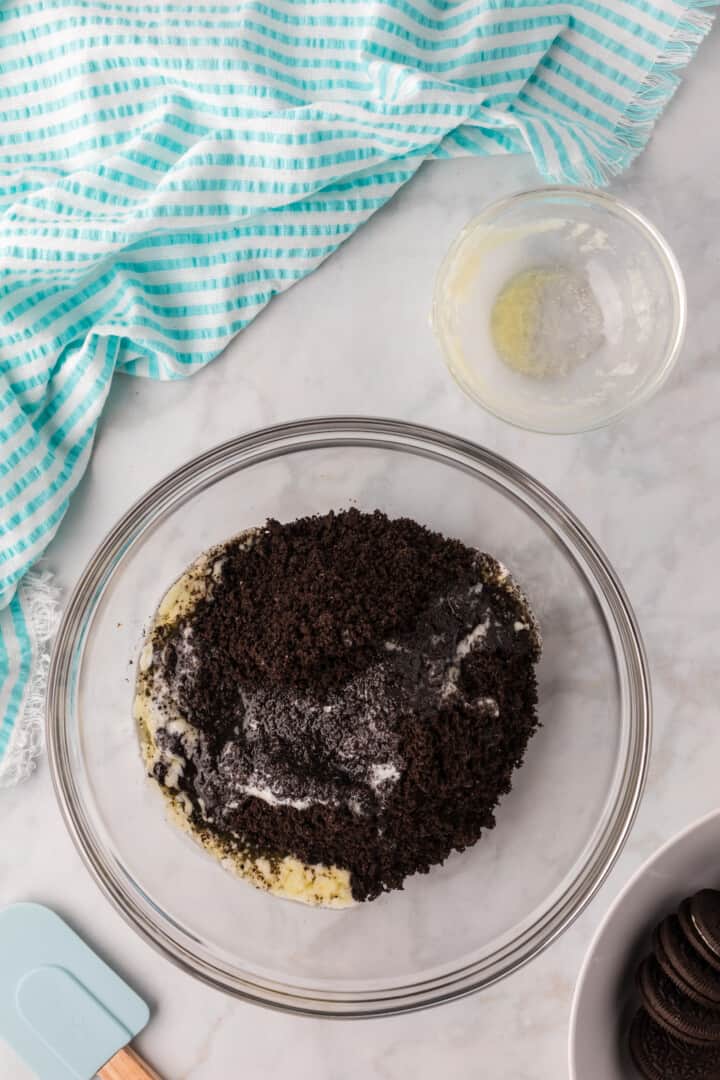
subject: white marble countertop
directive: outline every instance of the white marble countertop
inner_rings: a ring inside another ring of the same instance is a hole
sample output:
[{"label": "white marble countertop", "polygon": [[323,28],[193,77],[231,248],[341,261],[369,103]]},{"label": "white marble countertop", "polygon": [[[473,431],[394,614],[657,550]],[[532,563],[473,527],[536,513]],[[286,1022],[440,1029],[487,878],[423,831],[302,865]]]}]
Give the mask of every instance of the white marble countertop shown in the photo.
[{"label": "white marble countertop", "polygon": [[[648,788],[632,836],[608,883],[568,933],[529,966],[481,995],[406,1018],[359,1022],[333,1022],[287,1017],[236,1001],[203,986],[154,953],[114,912],[90,879],[60,821],[45,762],[27,785],[0,793],[0,905],[23,898],[46,902],[73,921],[91,943],[152,1002],[155,1014],[138,1044],[166,1080],[281,1080],[435,1079],[558,1080],[567,1074],[568,1017],[573,986],[590,937],[614,895],[633,871],[666,838],[719,803],[720,738],[718,715],[717,609],[720,584],[720,486],[717,479],[717,427],[720,409],[720,145],[714,137],[720,93],[720,33],[716,30],[699,54],[643,157],[613,189],[649,215],[667,235],[687,276],[690,315],[688,339],[678,369],[656,399],[612,429],[574,437],[548,437],[523,433],[492,419],[465,398],[446,372],[426,322],[434,273],[452,237],[464,222],[495,196],[539,183],[530,160],[521,158],[443,162],[424,169],[399,197],[314,274],[275,302],[210,368],[183,383],[164,385],[117,377],[89,469],[47,559],[64,586],[71,587],[97,543],[122,512],[153,482],[194,454],[230,436],[295,417],[345,412],[395,416],[445,428],[485,444],[529,470],[565,500],[591,530],[619,572],[639,616],[651,664],[657,722]],[[0,1042],[0,1076],[5,1080],[26,1080],[28,1073]]]}]

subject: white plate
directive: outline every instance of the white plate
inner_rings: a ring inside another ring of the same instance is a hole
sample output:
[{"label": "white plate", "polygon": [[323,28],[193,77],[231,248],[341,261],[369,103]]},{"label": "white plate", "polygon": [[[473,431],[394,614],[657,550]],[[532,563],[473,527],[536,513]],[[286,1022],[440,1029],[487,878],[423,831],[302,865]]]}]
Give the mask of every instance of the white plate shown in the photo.
[{"label": "white plate", "polygon": [[705,887],[720,887],[720,813],[719,809],[691,825],[659,849],[636,873],[609,909],[591,944],[576,985],[570,1020],[569,1063],[571,1080],[638,1080],[626,1049],[628,1028],[638,1004],[634,983],[634,973],[640,959],[649,951],[651,931],[663,917],[674,910],[684,898]]}]

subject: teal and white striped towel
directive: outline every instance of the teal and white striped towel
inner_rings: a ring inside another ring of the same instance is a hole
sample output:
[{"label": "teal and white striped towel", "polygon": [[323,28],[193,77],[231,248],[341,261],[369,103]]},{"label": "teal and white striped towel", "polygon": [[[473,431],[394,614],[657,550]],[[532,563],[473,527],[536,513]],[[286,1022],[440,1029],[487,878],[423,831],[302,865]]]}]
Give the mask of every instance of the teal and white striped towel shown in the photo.
[{"label": "teal and white striped towel", "polygon": [[710,26],[710,14],[698,0],[237,0],[0,0],[0,655],[0,784],[28,773],[39,747],[43,679],[53,622],[53,591],[45,576],[28,571],[53,538],[88,460],[97,423],[115,370],[167,379],[187,376],[215,357],[270,299],[313,269],[407,181],[427,158],[530,151],[547,179],[599,184],[631,162],[678,82],[678,72]]}]

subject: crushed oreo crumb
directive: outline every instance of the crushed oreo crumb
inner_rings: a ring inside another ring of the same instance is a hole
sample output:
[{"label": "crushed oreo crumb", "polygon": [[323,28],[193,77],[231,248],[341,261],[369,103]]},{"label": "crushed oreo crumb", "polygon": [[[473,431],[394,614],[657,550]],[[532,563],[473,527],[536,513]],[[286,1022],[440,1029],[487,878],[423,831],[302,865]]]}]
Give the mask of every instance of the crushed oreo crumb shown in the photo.
[{"label": "crushed oreo crumb", "polygon": [[525,599],[494,559],[411,521],[351,510],[282,524],[272,521],[251,535],[245,534],[210,552],[204,589],[187,614],[152,631],[152,661],[140,677],[166,721],[156,732],[155,780],[188,797],[193,825],[272,861],[291,854],[305,863],[348,868],[355,900],[370,899],[476,842],[483,830],[494,826],[494,811],[537,726],[535,664],[539,657],[539,635]]}]

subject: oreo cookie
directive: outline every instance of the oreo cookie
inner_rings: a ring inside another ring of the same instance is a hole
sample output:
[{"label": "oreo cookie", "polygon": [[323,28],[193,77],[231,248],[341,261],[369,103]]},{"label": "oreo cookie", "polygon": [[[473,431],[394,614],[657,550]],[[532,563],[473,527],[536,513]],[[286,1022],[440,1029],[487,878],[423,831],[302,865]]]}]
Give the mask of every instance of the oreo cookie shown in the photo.
[{"label": "oreo cookie", "polygon": [[692,1045],[675,1037],[652,1019],[645,1009],[641,1008],[636,1015],[630,1028],[629,1047],[633,1063],[644,1080],[717,1080],[720,1076],[720,1046],[711,1045],[703,1048]]},{"label": "oreo cookie", "polygon": [[677,1038],[702,1048],[714,1043],[720,1050],[720,1007],[707,1007],[690,998],[664,973],[655,956],[649,956],[642,963],[637,974],[637,982],[643,1004],[654,1021]]},{"label": "oreo cookie", "polygon": [[657,927],[653,934],[653,946],[656,959],[666,975],[674,981],[679,988],[691,998],[701,1004],[710,1007],[720,1007],[720,974],[709,964],[703,958],[688,940],[676,915],[670,915]]},{"label": "oreo cookie", "polygon": [[[699,900],[706,893],[712,893],[712,890],[705,890],[683,901],[678,910],[678,917],[684,933],[689,942],[708,964],[716,970],[720,977],[720,953],[716,952],[711,943],[713,938],[712,931],[713,924],[710,912],[711,904],[707,899]],[[710,935],[706,936],[710,929]]]},{"label": "oreo cookie", "polygon": [[690,901],[690,909],[693,922],[706,945],[711,949],[720,965],[720,891],[709,889],[705,889],[694,895]]}]

